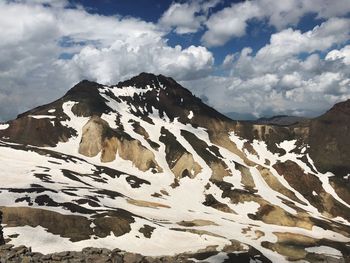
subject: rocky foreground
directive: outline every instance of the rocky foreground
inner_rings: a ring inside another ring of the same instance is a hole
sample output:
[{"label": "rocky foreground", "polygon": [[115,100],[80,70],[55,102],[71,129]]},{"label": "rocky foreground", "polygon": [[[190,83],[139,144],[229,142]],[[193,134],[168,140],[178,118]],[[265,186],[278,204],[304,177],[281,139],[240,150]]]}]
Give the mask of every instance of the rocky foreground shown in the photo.
[{"label": "rocky foreground", "polygon": [[[185,253],[174,256],[152,257],[139,254],[122,251],[118,249],[111,250],[103,248],[96,248],[88,247],[79,252],[73,251],[68,251],[43,255],[42,253],[32,252],[31,248],[23,246],[15,247],[9,244],[7,244],[0,246],[0,262],[17,263],[25,263],[36,262],[51,263],[58,262],[77,263],[79,262],[90,263],[170,263],[179,262],[183,263],[202,262],[222,262],[226,263],[235,262],[270,262],[268,259],[261,255],[256,253],[257,251],[253,249],[246,253],[229,253],[225,255],[220,255],[214,248],[201,252],[195,254]],[[311,262],[338,263],[343,263],[350,262],[350,256],[341,259],[323,255],[316,255],[308,259],[313,261]]]},{"label": "rocky foreground", "polygon": [[[44,254],[32,252],[31,248],[23,246],[15,247],[12,245],[9,244],[0,246],[0,263],[4,262],[15,263],[19,262],[23,263],[36,262],[44,262],[48,263],[59,262],[63,262],[76,263],[80,262],[103,263],[166,263],[181,262],[185,263],[200,262],[215,262],[219,261],[226,262],[247,262],[251,257],[262,261],[259,262],[269,262],[266,258],[256,253],[256,252],[253,248],[247,253],[238,254],[234,253],[228,254],[228,257],[219,254],[214,248],[194,254],[190,254],[185,253],[174,256],[153,257],[143,256],[140,254],[126,252],[118,249],[111,250],[103,248],[96,248],[88,247],[79,252],[73,251],[68,251],[43,255]],[[336,262],[334,261],[326,261],[329,262]]]}]

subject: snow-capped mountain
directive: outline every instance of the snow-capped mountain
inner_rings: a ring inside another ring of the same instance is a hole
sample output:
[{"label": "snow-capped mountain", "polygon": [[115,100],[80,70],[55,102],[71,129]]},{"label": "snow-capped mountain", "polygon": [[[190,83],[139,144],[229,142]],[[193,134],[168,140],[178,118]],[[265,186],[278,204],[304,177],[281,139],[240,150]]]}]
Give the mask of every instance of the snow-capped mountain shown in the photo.
[{"label": "snow-capped mountain", "polygon": [[49,253],[93,247],[116,248],[146,256],[160,256],[187,253],[207,255],[196,259],[209,262],[286,262],[299,260],[303,262],[347,262],[350,258],[350,193],[349,189],[350,163],[350,100],[336,105],[324,115],[314,119],[301,121],[287,126],[234,121],[217,112],[170,78],[143,73],[138,76],[113,86],[106,86],[87,81],[80,82],[65,94],[62,98],[19,115],[16,119],[0,125],[0,200],[4,238],[9,244],[30,246],[34,252]]}]

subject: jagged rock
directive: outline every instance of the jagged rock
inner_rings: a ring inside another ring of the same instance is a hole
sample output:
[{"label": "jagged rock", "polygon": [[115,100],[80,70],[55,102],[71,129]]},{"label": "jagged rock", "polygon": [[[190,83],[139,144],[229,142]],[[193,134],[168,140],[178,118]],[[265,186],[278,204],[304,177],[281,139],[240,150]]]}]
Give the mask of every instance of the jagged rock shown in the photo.
[{"label": "jagged rock", "polygon": [[124,263],[140,263],[142,261],[143,257],[142,255],[138,254],[129,253],[125,253],[123,259]]},{"label": "jagged rock", "polygon": [[188,176],[186,177],[194,178],[202,169],[200,165],[196,162],[194,160],[192,155],[188,153],[184,153],[176,162],[175,160],[175,164],[171,169],[174,174],[176,178],[182,178]]},{"label": "jagged rock", "polygon": [[97,116],[93,116],[84,126],[83,128],[81,141],[79,145],[79,153],[89,157],[95,156],[101,152],[101,162],[110,162],[115,160],[117,154],[123,159],[132,161],[136,167],[142,171],[146,171],[153,168],[157,170],[157,172],[161,172],[162,170],[158,165],[152,152],[146,148],[138,141],[125,134],[113,130],[106,121]]},{"label": "jagged rock", "polygon": [[108,123],[97,116],[94,116],[90,118],[90,119],[84,126],[83,128],[81,142],[79,146],[79,153],[84,155],[90,157],[96,156],[102,149],[102,142],[104,135],[104,134],[108,128]]}]

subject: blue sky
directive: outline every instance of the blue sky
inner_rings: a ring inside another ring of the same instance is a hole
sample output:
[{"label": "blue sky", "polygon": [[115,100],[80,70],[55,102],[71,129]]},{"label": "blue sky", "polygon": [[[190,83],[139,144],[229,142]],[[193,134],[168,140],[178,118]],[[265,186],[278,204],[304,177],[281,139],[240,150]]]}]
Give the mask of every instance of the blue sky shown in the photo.
[{"label": "blue sky", "polygon": [[170,76],[215,108],[234,117],[248,117],[252,118],[284,114],[310,116],[317,116],[337,102],[350,98],[350,0],[286,0],[282,1],[268,0],[235,1],[221,0],[192,0],[188,1],[154,0],[121,1],[103,0],[99,1],[93,0],[14,0],[0,2],[0,29],[2,33],[0,48],[0,120],[7,120],[28,109],[48,102],[59,97],[82,78],[106,84],[113,84],[138,74],[143,71]]}]

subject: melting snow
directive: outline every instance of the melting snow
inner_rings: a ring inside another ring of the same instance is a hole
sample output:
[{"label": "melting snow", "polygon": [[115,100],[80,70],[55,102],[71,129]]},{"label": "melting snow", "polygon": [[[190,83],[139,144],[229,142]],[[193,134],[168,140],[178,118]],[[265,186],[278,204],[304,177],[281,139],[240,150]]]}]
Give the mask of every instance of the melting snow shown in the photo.
[{"label": "melting snow", "polygon": [[342,253],[338,250],[328,246],[320,246],[316,247],[310,247],[305,249],[307,252],[321,254],[326,254],[331,256],[340,257],[342,256]]},{"label": "melting snow", "polygon": [[296,140],[292,140],[288,141],[287,140],[282,142],[278,145],[276,145],[280,148],[284,149],[286,152],[287,153],[291,152],[294,148],[295,150],[296,144],[295,146]]},{"label": "melting snow", "polygon": [[56,116],[48,115],[29,115],[29,117],[37,119],[42,119],[47,118],[52,119],[56,118]]},{"label": "melting snow", "polygon": [[8,128],[10,125],[8,124],[0,124],[0,130],[4,130]]}]

